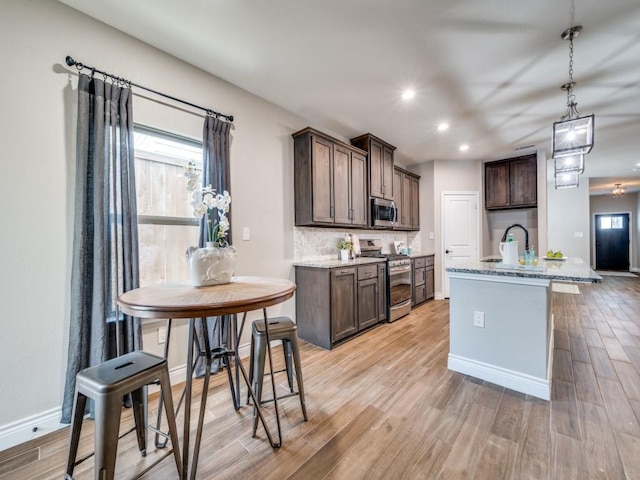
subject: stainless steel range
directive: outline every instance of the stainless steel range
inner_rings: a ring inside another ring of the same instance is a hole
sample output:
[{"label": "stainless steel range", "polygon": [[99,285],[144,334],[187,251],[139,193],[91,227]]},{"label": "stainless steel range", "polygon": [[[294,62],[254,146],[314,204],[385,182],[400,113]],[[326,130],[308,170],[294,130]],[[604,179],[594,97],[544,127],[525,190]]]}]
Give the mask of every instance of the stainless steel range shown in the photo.
[{"label": "stainless steel range", "polygon": [[385,254],[381,253],[382,249],[382,241],[377,239],[369,240],[362,239],[359,243],[362,256],[386,258],[387,262],[387,319],[391,322],[396,320],[408,314],[411,310],[412,289],[411,260],[407,255]]}]

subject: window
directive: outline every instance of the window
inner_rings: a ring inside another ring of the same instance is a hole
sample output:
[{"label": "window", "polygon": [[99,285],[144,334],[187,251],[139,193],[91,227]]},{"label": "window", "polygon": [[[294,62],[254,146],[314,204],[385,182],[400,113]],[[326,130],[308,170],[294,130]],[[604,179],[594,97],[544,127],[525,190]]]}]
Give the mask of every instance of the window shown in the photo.
[{"label": "window", "polygon": [[188,246],[197,246],[199,221],[192,216],[191,197],[187,190],[184,169],[189,161],[195,161],[198,167],[202,168],[202,143],[188,138],[136,125],[134,140],[139,237],[140,275],[140,287],[159,283],[188,280],[188,271],[185,253]]},{"label": "window", "polygon": [[600,229],[604,230],[615,229],[623,229],[623,216],[600,216]]}]

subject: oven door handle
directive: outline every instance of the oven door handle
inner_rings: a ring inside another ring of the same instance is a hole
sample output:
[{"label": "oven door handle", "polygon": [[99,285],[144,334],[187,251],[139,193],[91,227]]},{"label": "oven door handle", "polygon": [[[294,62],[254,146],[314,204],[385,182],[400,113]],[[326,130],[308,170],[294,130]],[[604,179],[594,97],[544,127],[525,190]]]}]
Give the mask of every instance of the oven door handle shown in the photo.
[{"label": "oven door handle", "polygon": [[392,201],[391,203],[391,207],[393,212],[391,221],[395,224],[397,221],[397,208],[394,202]]},{"label": "oven door handle", "polygon": [[409,265],[402,265],[404,266],[395,267],[391,267],[390,270],[390,274],[394,274],[410,272],[411,270],[411,266]]}]

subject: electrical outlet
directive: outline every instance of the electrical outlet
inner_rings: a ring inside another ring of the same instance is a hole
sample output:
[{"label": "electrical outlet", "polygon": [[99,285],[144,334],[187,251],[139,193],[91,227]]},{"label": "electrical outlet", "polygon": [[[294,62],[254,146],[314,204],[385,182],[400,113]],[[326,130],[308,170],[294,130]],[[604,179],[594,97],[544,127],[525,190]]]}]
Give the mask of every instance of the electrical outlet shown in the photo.
[{"label": "electrical outlet", "polygon": [[474,326],[482,328],[484,328],[485,324],[484,312],[478,311],[474,311],[474,315],[473,322]]},{"label": "electrical outlet", "polygon": [[434,232],[429,232],[429,239],[434,239]]},{"label": "electrical outlet", "polygon": [[158,340],[158,344],[164,344],[166,341],[166,327],[159,327],[157,330]]}]

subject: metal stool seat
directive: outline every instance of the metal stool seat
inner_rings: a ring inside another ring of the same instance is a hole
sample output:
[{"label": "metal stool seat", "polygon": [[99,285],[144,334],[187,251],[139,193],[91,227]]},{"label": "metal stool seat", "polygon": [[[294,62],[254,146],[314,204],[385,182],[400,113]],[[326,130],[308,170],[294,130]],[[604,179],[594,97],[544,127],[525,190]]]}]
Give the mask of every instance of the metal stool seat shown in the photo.
[{"label": "metal stool seat", "polygon": [[143,457],[146,456],[146,410],[145,405],[146,385],[159,381],[163,400],[166,406],[166,414],[175,462],[180,476],[182,472],[176,424],[166,359],[141,351],[135,351],[107,361],[101,364],[82,370],[77,374],[73,418],[66,469],[67,478],[71,478],[75,466],[88,458],[88,456],[76,462],[76,458],[87,398],[93,399],[95,403],[95,424],[94,453],[95,457],[94,478],[98,480],[109,480],[114,478],[123,395],[131,393],[138,445]]},{"label": "metal stool seat", "polygon": [[[277,397],[279,399],[295,395],[299,395],[304,421],[307,420],[301,364],[297,334],[297,326],[289,317],[275,317],[268,320],[269,341],[282,341],[285,364],[285,369],[279,371],[286,371],[290,394]],[[267,349],[267,341],[264,320],[257,320],[252,323],[252,328],[249,381],[251,382],[257,401],[262,404],[262,392],[265,364],[265,357]],[[258,420],[254,413],[253,435],[255,436]],[[298,390],[294,391],[293,381],[294,371]]]}]

